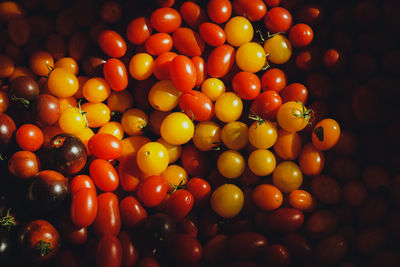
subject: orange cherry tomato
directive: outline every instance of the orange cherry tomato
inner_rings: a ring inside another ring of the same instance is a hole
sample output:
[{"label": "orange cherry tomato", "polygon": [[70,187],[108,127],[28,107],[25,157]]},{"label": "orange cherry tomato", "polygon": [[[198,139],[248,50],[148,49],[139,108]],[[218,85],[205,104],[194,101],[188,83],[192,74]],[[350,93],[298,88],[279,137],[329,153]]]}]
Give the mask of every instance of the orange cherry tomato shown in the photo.
[{"label": "orange cherry tomato", "polygon": [[274,210],[278,208],[282,205],[283,200],[283,196],[280,190],[274,186],[273,185],[265,184],[261,184],[254,188],[252,192],[252,198],[255,205],[260,208],[260,209],[269,211]]},{"label": "orange cherry tomato", "polygon": [[307,143],[302,149],[300,153],[299,160],[298,160],[300,168],[303,173],[304,174],[310,176],[315,176],[321,174],[321,171],[322,173],[325,162],[325,158],[323,152],[316,149],[312,143]]},{"label": "orange cherry tomato", "polygon": [[323,151],[328,150],[335,146],[339,139],[340,135],[340,126],[335,120],[327,118],[329,119],[324,119],[315,125],[312,135],[312,142],[314,146],[318,149]]}]

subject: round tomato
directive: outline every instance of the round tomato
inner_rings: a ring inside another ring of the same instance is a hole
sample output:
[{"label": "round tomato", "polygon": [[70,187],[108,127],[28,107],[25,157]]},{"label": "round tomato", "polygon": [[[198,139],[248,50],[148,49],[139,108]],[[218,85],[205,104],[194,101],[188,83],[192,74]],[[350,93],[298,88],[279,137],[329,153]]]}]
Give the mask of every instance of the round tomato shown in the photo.
[{"label": "round tomato", "polygon": [[137,196],[139,201],[146,207],[154,207],[158,205],[163,201],[167,194],[168,189],[168,185],[167,180],[163,177],[159,175],[152,175],[142,180],[137,189]]},{"label": "round tomato", "polygon": [[87,121],[89,127],[93,128],[97,128],[102,126],[109,122],[111,118],[111,112],[109,108],[106,104],[102,103],[95,103],[87,102],[82,105],[82,111],[83,111]]},{"label": "round tomato", "polygon": [[273,185],[265,184],[261,184],[254,188],[252,192],[252,198],[254,202],[260,209],[268,211],[274,210],[278,208],[282,205],[283,200],[283,196],[280,190],[274,186]]},{"label": "round tomato", "polygon": [[289,203],[292,207],[302,211],[309,212],[314,210],[316,206],[316,201],[314,197],[308,192],[304,190],[293,190],[289,195]]},{"label": "round tomato", "polygon": [[265,176],[269,175],[274,171],[276,164],[276,160],[274,155],[271,151],[264,149],[257,149],[259,150],[255,150],[249,155],[248,160],[248,166],[251,171],[255,174],[259,176]]},{"label": "round tomato", "polygon": [[253,42],[243,43],[237,50],[236,53],[236,62],[238,66],[241,70],[254,73],[260,71],[266,64],[266,52],[262,46],[257,43]]},{"label": "round tomato", "polygon": [[99,195],[97,197],[98,208],[96,218],[94,222],[93,227],[94,233],[98,236],[103,236],[109,234],[116,235],[120,232],[121,224],[121,219],[120,214],[118,197],[114,194],[110,192],[106,192]]},{"label": "round tomato", "polygon": [[280,69],[276,68],[271,68],[265,72],[261,78],[261,89],[266,91],[269,90],[273,90],[277,92],[278,93],[282,91],[286,86],[287,82],[287,78],[285,73]]},{"label": "round tomato", "polygon": [[43,133],[41,129],[35,125],[31,124],[23,124],[17,129],[16,134],[16,141],[19,147],[23,150],[27,150],[32,152],[37,150],[41,147],[42,147],[44,141],[44,137]]},{"label": "round tomato", "polygon": [[298,162],[301,170],[305,175],[310,176],[315,176],[321,174],[322,171],[325,163],[325,159],[324,155],[322,151],[316,149],[312,143],[307,143],[302,149],[300,153]]},{"label": "round tomato", "polygon": [[204,151],[209,151],[218,147],[220,143],[220,136],[221,130],[218,124],[212,121],[202,121],[204,122],[199,122],[196,126],[194,134],[192,139],[194,144],[199,150]]},{"label": "round tomato", "polygon": [[194,204],[194,198],[192,194],[187,190],[183,189],[179,189],[171,194],[170,198],[168,199],[166,208],[166,212],[173,220],[177,222],[183,219],[191,210]]},{"label": "round tomato", "polygon": [[170,111],[178,105],[178,101],[180,101],[182,92],[176,89],[170,80],[162,80],[153,85],[150,90],[148,96],[148,100],[151,106],[155,109],[161,111]]},{"label": "round tomato", "polygon": [[123,114],[121,120],[121,124],[126,134],[130,136],[134,136],[143,135],[143,131],[146,126],[147,126],[148,122],[148,118],[145,112],[139,109],[133,108],[126,110]]},{"label": "round tomato", "polygon": [[189,117],[193,117],[193,120],[200,121],[207,121],[211,119],[214,115],[214,105],[208,96],[202,92],[191,90],[190,92],[182,94],[179,98],[179,105],[180,109],[184,111]]},{"label": "round tomato", "polygon": [[248,130],[248,138],[251,145],[258,149],[267,149],[271,147],[275,144],[276,141],[278,136],[276,127],[273,123],[269,121],[265,121],[261,122],[255,121],[250,126]]},{"label": "round tomato", "polygon": [[215,23],[220,24],[224,23],[231,17],[232,11],[232,5],[230,1],[228,0],[212,0],[208,2],[207,7],[207,14],[211,21]]},{"label": "round tomato", "polygon": [[305,104],[307,100],[308,96],[308,91],[306,87],[303,84],[299,83],[292,83],[284,88],[281,93],[282,101],[284,103],[291,101],[299,101]]},{"label": "round tomato", "polygon": [[108,98],[111,92],[111,89],[108,83],[105,79],[97,77],[95,77],[88,80],[87,80],[82,89],[82,93],[84,98],[88,101],[94,103],[98,103],[102,102]]},{"label": "round tomato", "polygon": [[143,145],[137,152],[136,160],[139,168],[143,172],[148,175],[157,175],[163,172],[167,168],[169,161],[169,155],[167,149],[161,144],[157,142],[150,142]]},{"label": "round tomato", "polygon": [[63,68],[55,68],[50,74],[47,83],[48,88],[49,92],[55,96],[62,97],[66,97],[73,96],[78,90],[79,86],[78,81],[75,75],[72,73],[68,71]]},{"label": "round tomato", "polygon": [[197,78],[197,74],[196,69],[192,61],[187,57],[183,55],[178,55],[171,60],[170,67],[170,77],[171,81],[176,88],[180,91],[185,92],[192,90],[196,83]]},{"label": "round tomato", "polygon": [[248,143],[248,129],[247,125],[243,123],[238,121],[233,121],[235,122],[230,122],[226,124],[223,128],[221,132],[221,139],[225,146],[232,150],[240,150],[244,148]]},{"label": "round tomato", "polygon": [[264,44],[264,48],[265,54],[266,54],[269,61],[276,64],[283,64],[287,62],[288,62],[291,57],[292,53],[292,46],[289,40],[284,36],[280,34],[278,34],[267,40]]},{"label": "round tomato", "polygon": [[312,142],[316,149],[325,151],[330,149],[335,146],[339,139],[340,135],[340,126],[335,120],[327,118],[329,119],[324,119],[317,123],[314,128],[313,130],[312,137]]},{"label": "round tomato", "polygon": [[119,58],[125,55],[127,48],[126,44],[122,36],[116,32],[111,30],[103,30],[98,36],[98,43],[100,47],[103,51],[105,53],[109,56],[112,57]]},{"label": "round tomato", "polygon": [[250,115],[254,115],[258,116],[262,119],[270,120],[271,121],[275,121],[277,116],[278,111],[280,108],[282,104],[282,100],[279,94],[275,91],[271,90],[266,90],[268,91],[265,91],[260,94],[252,101],[250,109]]},{"label": "round tomato", "polygon": [[190,141],[193,136],[194,132],[194,127],[193,123],[189,117],[185,114],[180,112],[173,112],[166,117],[163,121],[160,128],[161,136],[165,141],[173,145],[179,145],[184,144]]},{"label": "round tomato", "polygon": [[288,31],[292,24],[292,16],[290,12],[286,9],[282,7],[273,7],[273,8],[269,10],[266,14],[264,18],[264,22],[267,29],[270,33],[284,32]]},{"label": "round tomato", "polygon": [[275,144],[274,145],[274,151],[281,159],[286,160],[295,160],[298,156],[300,154],[301,148],[301,140],[299,134],[295,132],[289,132],[279,128],[278,133],[278,137]]},{"label": "round tomato", "polygon": [[181,157],[182,165],[189,175],[190,176],[205,176],[208,172],[210,168],[210,162],[206,154],[197,149],[192,143],[188,143],[183,147]]},{"label": "round tomato", "polygon": [[247,17],[249,21],[257,21],[262,19],[265,15],[267,11],[267,8],[265,3],[263,3],[267,1],[259,0],[248,1],[246,0],[234,0],[233,3],[233,9],[235,13],[241,16]]},{"label": "round tomato", "polygon": [[101,190],[106,192],[110,192],[116,190],[119,184],[119,177],[117,172],[111,163],[103,159],[96,159],[90,163],[89,168],[90,176],[93,180],[94,184]]},{"label": "round tomato", "polygon": [[232,87],[234,92],[241,98],[247,100],[251,100],[257,97],[259,94],[261,90],[261,84],[260,80],[256,74],[249,72],[238,72],[238,73],[234,75],[232,82]]},{"label": "round tomato", "polygon": [[182,20],[181,16],[178,11],[172,8],[168,7],[157,8],[151,15],[150,18],[150,23],[152,27],[153,28],[159,32],[166,33],[171,33],[176,31],[181,25]]},{"label": "round tomato", "polygon": [[116,159],[117,158],[121,155],[122,151],[122,142],[116,137],[112,135],[108,134],[97,133],[90,138],[88,142],[88,147],[91,153],[96,157],[106,160]]},{"label": "round tomato", "polygon": [[301,102],[297,101],[290,101],[283,104],[279,109],[277,115],[277,121],[280,127],[285,130],[291,132],[297,132],[305,128],[308,122],[311,117],[311,112],[305,108],[305,107]]},{"label": "round tomato", "polygon": [[70,187],[71,195],[74,196],[80,189],[87,188],[91,189],[95,191],[96,189],[94,184],[91,178],[87,175],[77,175],[71,180]]},{"label": "round tomato", "polygon": [[297,189],[301,186],[303,179],[303,175],[298,165],[290,161],[283,161],[277,165],[274,171],[272,176],[273,180],[273,184],[283,193],[289,193]]},{"label": "round tomato", "polygon": [[151,76],[153,72],[154,65],[154,61],[152,56],[150,54],[146,53],[136,53],[131,59],[129,65],[129,72],[134,79],[139,80],[145,80]]},{"label": "round tomato", "polygon": [[172,164],[174,165],[169,165],[166,170],[161,173],[161,176],[165,178],[167,181],[169,185],[169,192],[174,191],[175,191],[186,184],[188,180],[188,176],[186,170],[182,167],[180,165],[176,165]]},{"label": "round tomato", "polygon": [[243,103],[240,97],[239,97],[235,94],[232,92],[225,92],[227,93],[222,93],[217,99],[215,103],[215,114],[218,119],[223,122],[230,122],[235,121],[241,117],[243,109]]},{"label": "round tomato", "polygon": [[209,78],[205,80],[201,86],[201,92],[207,95],[212,101],[216,101],[216,100],[221,94],[225,92],[225,87],[224,82],[217,78]]},{"label": "round tomato", "polygon": [[212,193],[211,200],[211,206],[214,211],[220,216],[224,218],[232,218],[238,215],[242,209],[244,202],[244,195],[241,189],[235,185],[231,184],[224,184],[215,189],[216,190]]},{"label": "round tomato", "polygon": [[208,182],[204,179],[198,177],[194,177],[190,179],[189,180],[186,187],[189,192],[193,195],[194,199],[195,205],[200,207],[206,205],[209,198],[211,194],[211,187]]},{"label": "round tomato", "polygon": [[245,160],[243,156],[238,152],[233,150],[227,150],[220,154],[217,160],[217,166],[218,170],[222,176],[232,179],[237,178],[244,172],[245,168]]},{"label": "round tomato", "polygon": [[294,47],[301,48],[307,46],[312,42],[313,36],[313,32],[311,27],[306,24],[302,23],[299,23],[290,28],[289,33],[289,39],[291,43]]},{"label": "round tomato", "polygon": [[114,58],[112,58],[107,60],[105,64],[103,66],[103,74],[105,79],[111,88],[115,91],[121,91],[125,89],[128,85],[128,77],[126,68],[123,62],[118,59]]},{"label": "round tomato", "polygon": [[240,16],[236,16],[227,21],[226,25],[225,23],[224,31],[226,35],[226,42],[235,47],[239,47],[243,44],[250,42],[253,38],[254,30],[253,32],[253,27],[249,20],[247,18]]},{"label": "round tomato", "polygon": [[78,227],[87,227],[91,225],[95,221],[98,207],[98,204],[96,192],[93,188],[82,188],[73,194],[70,209],[70,213],[71,219],[74,225]]}]

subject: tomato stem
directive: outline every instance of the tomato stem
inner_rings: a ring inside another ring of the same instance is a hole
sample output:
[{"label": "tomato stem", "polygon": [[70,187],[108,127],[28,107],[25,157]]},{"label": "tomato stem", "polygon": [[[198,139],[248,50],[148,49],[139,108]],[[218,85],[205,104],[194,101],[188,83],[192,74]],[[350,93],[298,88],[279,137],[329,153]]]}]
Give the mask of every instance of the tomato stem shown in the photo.
[{"label": "tomato stem", "polygon": [[84,119],[86,124],[86,127],[89,127],[89,123],[87,118],[86,116],[87,112],[82,110],[81,107],[81,103],[82,99],[79,99],[78,101],[78,105],[79,111]]},{"label": "tomato stem", "polygon": [[180,189],[184,189],[185,187],[184,183],[183,185],[184,179],[181,179],[181,180],[178,185],[175,185],[169,182],[168,182],[170,186],[174,188],[174,189],[171,194],[172,194],[176,191]]},{"label": "tomato stem", "polygon": [[4,154],[0,153],[0,160],[2,161],[6,160],[6,156]]},{"label": "tomato stem", "polygon": [[300,118],[304,118],[309,126],[310,125],[311,125],[310,119],[311,119],[314,113],[314,111],[310,109],[308,110],[307,111],[304,105],[301,101],[297,100],[295,100],[296,102],[301,104],[302,110],[301,109],[300,114],[296,113],[294,108],[292,109],[292,113],[295,117]]},{"label": "tomato stem", "polygon": [[257,121],[256,127],[254,128],[256,128],[260,125],[262,125],[265,121],[264,119],[257,115],[253,113],[250,113],[248,117],[249,119]]},{"label": "tomato stem", "polygon": [[267,32],[267,39],[269,39],[277,35],[280,35],[285,33],[283,32],[279,32],[272,34],[269,33],[271,32]]},{"label": "tomato stem", "polygon": [[265,39],[261,31],[261,29],[260,31],[259,29],[255,31],[256,35],[258,33],[262,42],[264,43],[265,41]]},{"label": "tomato stem", "polygon": [[8,209],[6,215],[0,219],[0,225],[3,226],[7,227],[9,232],[12,229],[10,228],[16,225],[16,224],[14,216],[10,215],[10,210],[12,209]]},{"label": "tomato stem", "polygon": [[40,254],[42,257],[48,255],[53,249],[51,247],[51,243],[49,242],[43,241],[45,240],[41,240],[36,243],[35,248],[36,249],[40,251]]},{"label": "tomato stem", "polygon": [[14,95],[12,95],[11,98],[11,100],[16,101],[18,101],[22,103],[25,108],[29,108],[30,102],[30,101],[24,98],[21,98]]}]

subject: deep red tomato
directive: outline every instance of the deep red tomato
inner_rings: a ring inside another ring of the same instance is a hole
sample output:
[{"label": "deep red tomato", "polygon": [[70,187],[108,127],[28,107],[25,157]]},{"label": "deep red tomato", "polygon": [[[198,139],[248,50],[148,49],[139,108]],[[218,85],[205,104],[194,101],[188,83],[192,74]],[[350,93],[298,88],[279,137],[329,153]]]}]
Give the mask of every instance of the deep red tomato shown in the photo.
[{"label": "deep red tomato", "polygon": [[207,16],[204,10],[197,4],[193,2],[184,2],[181,6],[179,11],[181,15],[183,20],[192,28],[195,29],[202,23],[206,21],[207,21]]},{"label": "deep red tomato", "polygon": [[145,257],[141,259],[138,263],[137,267],[158,267],[162,266],[157,262],[157,260],[151,257]]},{"label": "deep red tomato", "polygon": [[295,59],[296,65],[300,70],[305,71],[309,71],[318,68],[321,62],[321,52],[319,48],[314,46],[310,47],[308,47],[304,49],[297,54]]},{"label": "deep red tomato", "polygon": [[181,16],[178,11],[172,8],[167,7],[163,7],[155,10],[151,15],[150,19],[150,23],[153,28],[159,32],[170,33],[171,33],[177,30],[181,25]]},{"label": "deep red tomato", "polygon": [[138,167],[135,159],[134,158],[132,162],[132,157],[127,156],[129,157],[119,160],[119,164],[117,167],[121,189],[127,192],[130,192],[135,191],[143,175],[142,171]]},{"label": "deep red tomato", "polygon": [[71,219],[74,224],[78,227],[86,227],[91,225],[95,220],[98,208],[97,197],[96,192],[92,189],[86,188],[82,188],[73,195],[70,210]]},{"label": "deep red tomato", "polygon": [[183,147],[181,157],[182,165],[187,172],[189,176],[197,176],[204,177],[209,171],[211,163],[210,163],[209,159],[205,153],[197,149],[192,143],[188,143]]},{"label": "deep red tomato", "polygon": [[255,98],[251,104],[250,111],[256,115],[257,115],[263,119],[274,121],[276,120],[276,115],[279,109],[282,104],[282,100],[280,96],[276,91],[268,90],[260,94]]},{"label": "deep red tomato", "polygon": [[197,217],[188,215],[190,216],[187,216],[176,224],[176,233],[188,235],[196,239],[198,232]]},{"label": "deep red tomato", "polygon": [[292,83],[283,89],[281,93],[282,101],[282,103],[285,103],[289,101],[300,101],[304,104],[306,103],[308,96],[308,91],[306,87],[303,84],[299,83]]},{"label": "deep red tomato", "polygon": [[195,203],[195,205],[201,207],[207,204],[210,196],[211,194],[211,187],[209,183],[204,179],[198,177],[194,177],[190,179],[189,180],[186,187],[189,192],[193,195]]},{"label": "deep red tomato", "polygon": [[152,207],[156,206],[161,203],[164,199],[167,193],[168,189],[168,183],[165,178],[159,175],[153,175],[142,180],[137,189],[137,195],[138,199],[142,202],[145,207]]},{"label": "deep red tomato", "polygon": [[137,45],[143,44],[146,40],[151,34],[152,33],[152,29],[150,23],[150,22],[147,18],[143,17],[139,17],[134,19],[129,23],[126,31],[126,35],[129,41],[134,44]]},{"label": "deep red tomato", "polygon": [[115,91],[120,91],[125,90],[128,84],[128,77],[127,70],[123,62],[118,59],[114,58],[112,58],[107,60],[105,64],[103,66],[103,74],[105,79],[111,88]]},{"label": "deep red tomato", "polygon": [[100,158],[106,160],[110,160],[118,158],[121,155],[122,151],[122,142],[118,138],[113,135],[105,133],[96,133],[89,139],[88,143],[88,147],[90,151],[95,157]]},{"label": "deep red tomato", "polygon": [[261,89],[264,90],[273,90],[279,93],[281,90],[285,88],[287,83],[287,79],[286,75],[281,69],[275,68],[271,68],[265,72],[261,78]]},{"label": "deep red tomato", "polygon": [[241,233],[236,233],[229,237],[228,242],[228,248],[229,254],[233,256],[236,259],[244,260],[254,258],[258,256],[267,246],[267,240],[265,236],[259,233],[255,232],[239,232]]},{"label": "deep red tomato", "polygon": [[172,37],[174,46],[179,53],[188,56],[188,57],[201,56],[205,48],[205,44],[204,42],[198,33],[189,28],[183,27],[181,27],[174,32]]},{"label": "deep red tomato", "polygon": [[291,261],[291,257],[290,253],[286,247],[282,245],[278,244],[274,244],[269,246],[263,251],[263,262],[269,266],[290,266]]},{"label": "deep red tomato", "polygon": [[228,0],[212,0],[208,2],[207,7],[207,14],[211,21],[216,22],[214,23],[220,24],[224,23],[231,17],[232,11],[232,5],[230,1]]},{"label": "deep red tomato", "polygon": [[157,57],[154,62],[153,73],[155,77],[159,80],[169,80],[170,78],[169,70],[171,61],[177,56],[177,54],[173,52],[166,52]]},{"label": "deep red tomato", "polygon": [[119,58],[125,55],[127,48],[126,44],[122,36],[116,32],[111,30],[104,30],[99,34],[98,39],[98,43],[100,47],[103,51],[106,54],[111,57]]},{"label": "deep red tomato", "polygon": [[178,262],[185,263],[194,263],[199,261],[202,257],[203,251],[201,244],[198,240],[190,236],[182,234],[177,234],[173,240],[171,246],[170,245],[171,253],[172,257]]},{"label": "deep red tomato", "polygon": [[187,190],[183,189],[180,189],[171,194],[171,196],[168,200],[166,208],[166,212],[175,222],[182,220],[191,210],[194,204],[194,198],[192,194]]},{"label": "deep red tomato", "polygon": [[254,0],[250,1],[244,0],[234,0],[233,3],[233,11],[237,14],[241,16],[248,17],[246,18],[250,21],[256,21],[261,20],[264,16],[266,14],[267,10],[265,3],[261,0]]},{"label": "deep red tomato", "polygon": [[93,180],[93,181],[97,188],[103,191],[110,192],[116,190],[119,184],[119,178],[118,174],[116,170],[111,163],[103,159],[96,159],[90,163],[89,170],[90,176]]},{"label": "deep red tomato", "polygon": [[96,191],[95,185],[94,184],[91,178],[87,175],[77,175],[71,180],[70,187],[71,195],[74,196],[80,189],[84,188],[88,188],[94,190],[92,191]]},{"label": "deep red tomato", "polygon": [[93,230],[97,236],[102,236],[108,234],[116,235],[120,232],[121,224],[121,219],[119,207],[118,197],[114,194],[110,192],[106,192],[101,194],[97,196],[98,208],[96,218],[93,225]]},{"label": "deep red tomato", "polygon": [[231,45],[224,44],[213,49],[208,58],[206,67],[208,75],[215,78],[220,78],[224,76],[231,70],[235,60],[235,50]]},{"label": "deep red tomato", "polygon": [[157,56],[162,54],[171,50],[173,46],[173,40],[170,34],[166,33],[156,33],[152,35],[145,41],[145,46],[146,50],[149,54]]},{"label": "deep red tomato", "polygon": [[214,23],[208,22],[203,22],[199,27],[199,33],[202,38],[208,45],[212,46],[217,47],[225,43],[226,37],[224,30],[218,25]]},{"label": "deep red tomato", "polygon": [[195,86],[199,88],[207,77],[206,64],[203,58],[199,56],[194,56],[196,57],[192,57],[191,59],[195,67],[197,76],[196,78],[196,82]]},{"label": "deep red tomato", "polygon": [[268,227],[271,231],[282,232],[289,232],[294,231],[298,229],[303,225],[304,221],[304,216],[302,212],[296,209],[290,208],[281,208],[274,211],[268,215],[267,223]]},{"label": "deep red tomato", "polygon": [[16,141],[19,147],[23,150],[27,150],[32,152],[37,150],[42,146],[44,141],[44,137],[43,133],[41,129],[35,125],[31,124],[23,124],[17,129],[16,134]]},{"label": "deep red tomato", "polygon": [[234,92],[241,98],[247,100],[251,100],[255,98],[260,94],[261,88],[261,83],[259,78],[256,74],[248,72],[238,72],[238,73],[234,75],[232,82],[232,87]]},{"label": "deep red tomato", "polygon": [[292,24],[292,16],[290,12],[286,9],[282,7],[273,7],[273,8],[269,10],[266,14],[264,18],[264,22],[267,29],[270,33],[285,32],[289,30]]},{"label": "deep red tomato", "polygon": [[88,238],[88,232],[86,227],[79,227],[74,224],[69,217],[70,216],[61,216],[59,220],[59,229],[62,237],[64,242],[64,240],[73,245],[80,245],[85,244]]},{"label": "deep red tomato", "polygon": [[106,234],[100,238],[97,244],[96,253],[96,266],[103,267],[120,267],[122,262],[122,248],[120,240],[116,236],[112,234]]},{"label": "deep red tomato", "polygon": [[190,92],[182,94],[179,98],[179,105],[180,109],[184,111],[188,116],[194,120],[199,121],[206,121],[211,120],[214,115],[214,105],[208,96],[201,92],[192,90]]},{"label": "deep red tomato", "polygon": [[161,7],[172,7],[174,5],[175,1],[176,0],[156,0],[157,4]]},{"label": "deep red tomato", "polygon": [[274,7],[280,5],[282,0],[264,0],[265,4],[269,7]]},{"label": "deep red tomato", "polygon": [[132,196],[128,196],[121,200],[120,205],[120,212],[123,226],[127,228],[132,228],[136,227],[140,225],[144,222],[147,217],[147,213],[146,211],[136,198]]},{"label": "deep red tomato", "polygon": [[312,42],[313,38],[313,32],[312,28],[308,25],[307,24],[299,23],[290,28],[289,33],[289,39],[291,43],[294,47],[301,48],[307,46]]},{"label": "deep red tomato", "polygon": [[170,77],[171,81],[176,88],[180,91],[185,92],[192,90],[196,83],[197,77],[196,69],[192,61],[187,57],[183,55],[179,55],[174,57],[170,64]]},{"label": "deep red tomato", "polygon": [[133,244],[132,239],[130,235],[131,234],[124,230],[119,233],[118,238],[120,240],[122,248],[122,262],[121,267],[131,267],[135,266],[139,258],[139,252],[137,247]]}]

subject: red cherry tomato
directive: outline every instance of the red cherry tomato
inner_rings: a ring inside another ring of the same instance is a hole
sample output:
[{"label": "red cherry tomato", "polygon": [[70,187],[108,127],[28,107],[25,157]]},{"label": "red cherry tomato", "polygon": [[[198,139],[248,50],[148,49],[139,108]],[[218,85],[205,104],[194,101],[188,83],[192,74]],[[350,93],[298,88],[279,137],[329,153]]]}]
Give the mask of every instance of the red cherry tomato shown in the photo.
[{"label": "red cherry tomato", "polygon": [[97,191],[96,190],[95,186],[91,178],[87,175],[77,175],[71,180],[70,187],[71,195],[73,196],[81,189],[85,188],[92,189],[93,191]]},{"label": "red cherry tomato", "polygon": [[191,29],[183,27],[181,27],[174,32],[172,37],[174,46],[179,53],[188,56],[188,57],[201,56],[205,48],[205,44],[199,34]]},{"label": "red cherry tomato", "polygon": [[166,208],[166,212],[175,222],[182,220],[191,210],[194,204],[194,199],[192,194],[188,191],[184,189],[180,189],[172,193],[170,198],[168,199]]},{"label": "red cherry tomato", "polygon": [[313,32],[312,28],[308,25],[307,24],[299,23],[290,28],[289,33],[289,39],[291,43],[294,47],[301,48],[307,46],[312,42],[313,38]]},{"label": "red cherry tomato", "polygon": [[233,3],[233,9],[235,13],[241,16],[248,17],[246,18],[250,21],[257,21],[262,19],[265,15],[267,11],[267,9],[265,3],[261,0],[254,0],[250,1],[246,0],[234,0]]},{"label": "red cherry tomato", "polygon": [[137,247],[135,247],[132,241],[131,234],[124,230],[119,233],[118,238],[120,240],[122,248],[122,262],[121,267],[131,267],[135,266],[139,258],[139,252]]},{"label": "red cherry tomato", "polygon": [[177,56],[177,54],[173,52],[167,52],[160,55],[156,58],[154,62],[153,73],[156,78],[160,80],[169,80],[170,78],[169,70],[171,61]]},{"label": "red cherry tomato", "polygon": [[208,45],[212,46],[217,47],[225,43],[226,37],[224,30],[218,25],[210,22],[203,22],[199,27],[199,33],[202,38]]},{"label": "red cherry tomato", "polygon": [[304,216],[302,212],[296,209],[290,208],[281,208],[274,211],[268,215],[267,224],[269,229],[273,231],[280,232],[287,232],[294,231],[298,229],[303,225],[304,221]]},{"label": "red cherry tomato", "polygon": [[100,47],[103,51],[105,53],[109,56],[112,57],[119,58],[125,55],[127,48],[126,44],[124,40],[121,35],[114,31],[110,30],[104,30],[99,34],[98,38],[98,42]]},{"label": "red cherry tomato", "polygon": [[152,207],[156,206],[161,203],[164,199],[167,193],[168,189],[168,184],[165,178],[159,175],[153,175],[142,180],[137,189],[137,197],[145,207]]},{"label": "red cherry tomato", "polygon": [[110,192],[106,192],[99,195],[97,197],[98,208],[96,218],[93,225],[93,230],[97,236],[101,236],[109,234],[116,235],[120,232],[121,224],[121,220],[119,206],[118,197],[114,194]]},{"label": "red cherry tomato", "polygon": [[150,23],[153,28],[159,32],[170,33],[171,33],[177,30],[181,25],[181,16],[178,11],[172,8],[167,7],[163,7],[155,10],[151,15],[150,19]]},{"label": "red cherry tomato", "polygon": [[177,234],[174,238],[170,247],[172,256],[177,262],[184,263],[195,263],[199,261],[202,257],[203,251],[201,244],[198,240],[190,236],[182,234]]},{"label": "red cherry tomato", "polygon": [[96,251],[96,266],[101,267],[117,267],[121,266],[122,260],[122,248],[120,240],[116,236],[112,234],[108,234],[101,237],[97,244]]},{"label": "red cherry tomato", "polygon": [[195,86],[199,88],[207,77],[206,64],[203,58],[199,56],[194,56],[196,57],[192,57],[191,59],[195,67],[197,76],[196,77],[196,82]]},{"label": "red cherry tomato", "polygon": [[134,19],[129,23],[126,31],[126,35],[129,41],[134,44],[137,45],[143,44],[151,34],[152,33],[152,29],[150,23],[150,22],[147,18],[143,17],[139,17]]},{"label": "red cherry tomato", "polygon": [[112,58],[107,60],[105,64],[103,66],[103,74],[105,79],[111,88],[115,91],[121,91],[125,89],[128,85],[128,77],[127,70],[123,62],[118,59],[114,58]]},{"label": "red cherry tomato", "polygon": [[260,94],[261,88],[261,84],[260,80],[256,74],[248,72],[240,72],[236,74],[235,74],[232,81],[232,87],[234,92],[241,98],[247,100],[251,100],[255,98]]},{"label": "red cherry tomato", "polygon": [[264,18],[264,22],[267,29],[270,33],[284,32],[288,31],[292,24],[292,16],[290,12],[286,9],[282,7],[273,7],[273,8],[269,10],[266,14]]},{"label": "red cherry tomato", "polygon": [[274,121],[276,120],[276,116],[279,109],[282,104],[282,100],[280,96],[277,92],[271,90],[267,90],[260,94],[255,98],[251,104],[250,111],[263,119]]},{"label": "red cherry tomato", "polygon": [[16,141],[19,147],[23,150],[27,150],[32,152],[37,150],[42,146],[44,141],[44,137],[43,133],[41,129],[35,125],[31,124],[23,124],[17,129],[16,134]]},{"label": "red cherry tomato", "polygon": [[231,69],[234,63],[235,59],[235,50],[232,46],[225,44],[224,44],[213,49],[208,58],[206,67],[208,75],[215,78],[220,78],[226,75]]},{"label": "red cherry tomato", "polygon": [[78,227],[87,227],[91,225],[95,220],[98,208],[98,204],[96,192],[92,189],[88,188],[82,188],[77,192],[73,195],[71,203],[70,211],[71,219],[74,225]]},{"label": "red cherry tomato", "polygon": [[265,72],[261,78],[261,89],[264,90],[273,90],[279,93],[283,89],[286,87],[287,82],[287,78],[285,73],[281,70],[277,68],[271,68]]},{"label": "red cherry tomato", "polygon": [[136,160],[132,161],[132,158],[128,156],[127,158],[119,160],[120,162],[117,168],[118,173],[120,182],[121,189],[127,192],[135,191],[143,175],[143,174],[137,165]]},{"label": "red cherry tomato", "polygon": [[171,50],[173,46],[173,40],[171,36],[167,33],[156,33],[152,35],[145,41],[145,46],[146,50],[149,54],[157,56],[162,54]]},{"label": "red cherry tomato", "polygon": [[96,159],[89,164],[89,169],[90,177],[92,177],[93,181],[97,188],[98,188],[103,191],[112,191],[116,190],[119,184],[119,177],[117,172],[111,163],[103,159]]},{"label": "red cherry tomato", "polygon": [[192,61],[187,57],[182,55],[178,55],[171,61],[170,66],[170,77],[171,81],[176,88],[180,91],[185,92],[192,90],[196,83],[197,77],[196,69]]},{"label": "red cherry tomato", "polygon": [[207,95],[201,92],[192,90],[190,92],[182,94],[179,99],[179,105],[180,109],[184,111],[189,117],[197,121],[206,121],[211,120],[214,115],[214,105]]},{"label": "red cherry tomato", "polygon": [[220,24],[224,23],[231,17],[232,11],[232,5],[230,1],[228,0],[210,0],[207,5],[207,13],[211,21],[216,22],[214,23]]},{"label": "red cherry tomato", "polygon": [[147,213],[143,206],[139,203],[137,199],[132,196],[128,196],[121,200],[120,205],[120,212],[123,226],[129,229],[130,228],[134,228],[141,225],[145,220],[147,217]]},{"label": "red cherry tomato", "polygon": [[192,143],[188,143],[183,147],[181,157],[182,165],[187,172],[189,176],[198,176],[202,177],[206,175],[208,172],[210,168],[210,164],[211,164],[206,154],[203,152],[197,149]]},{"label": "red cherry tomato", "polygon": [[304,104],[306,103],[308,96],[308,92],[307,88],[303,85],[299,83],[292,83],[283,89],[281,93],[282,101],[282,103],[285,103],[289,101],[300,101]]},{"label": "red cherry tomato", "polygon": [[198,177],[194,177],[190,179],[189,180],[187,184],[187,190],[193,195],[196,207],[197,206],[204,206],[208,202],[211,192],[211,187],[208,182],[204,179]]},{"label": "red cherry tomato", "polygon": [[88,147],[90,151],[95,157],[100,158],[106,160],[110,160],[118,158],[121,155],[122,151],[122,142],[118,138],[113,135],[104,133],[97,133],[90,138],[88,142]]},{"label": "red cherry tomato", "polygon": [[207,21],[207,16],[204,10],[197,4],[193,2],[184,2],[181,6],[179,11],[181,15],[183,20],[192,28],[195,29],[202,23],[206,21]]}]

